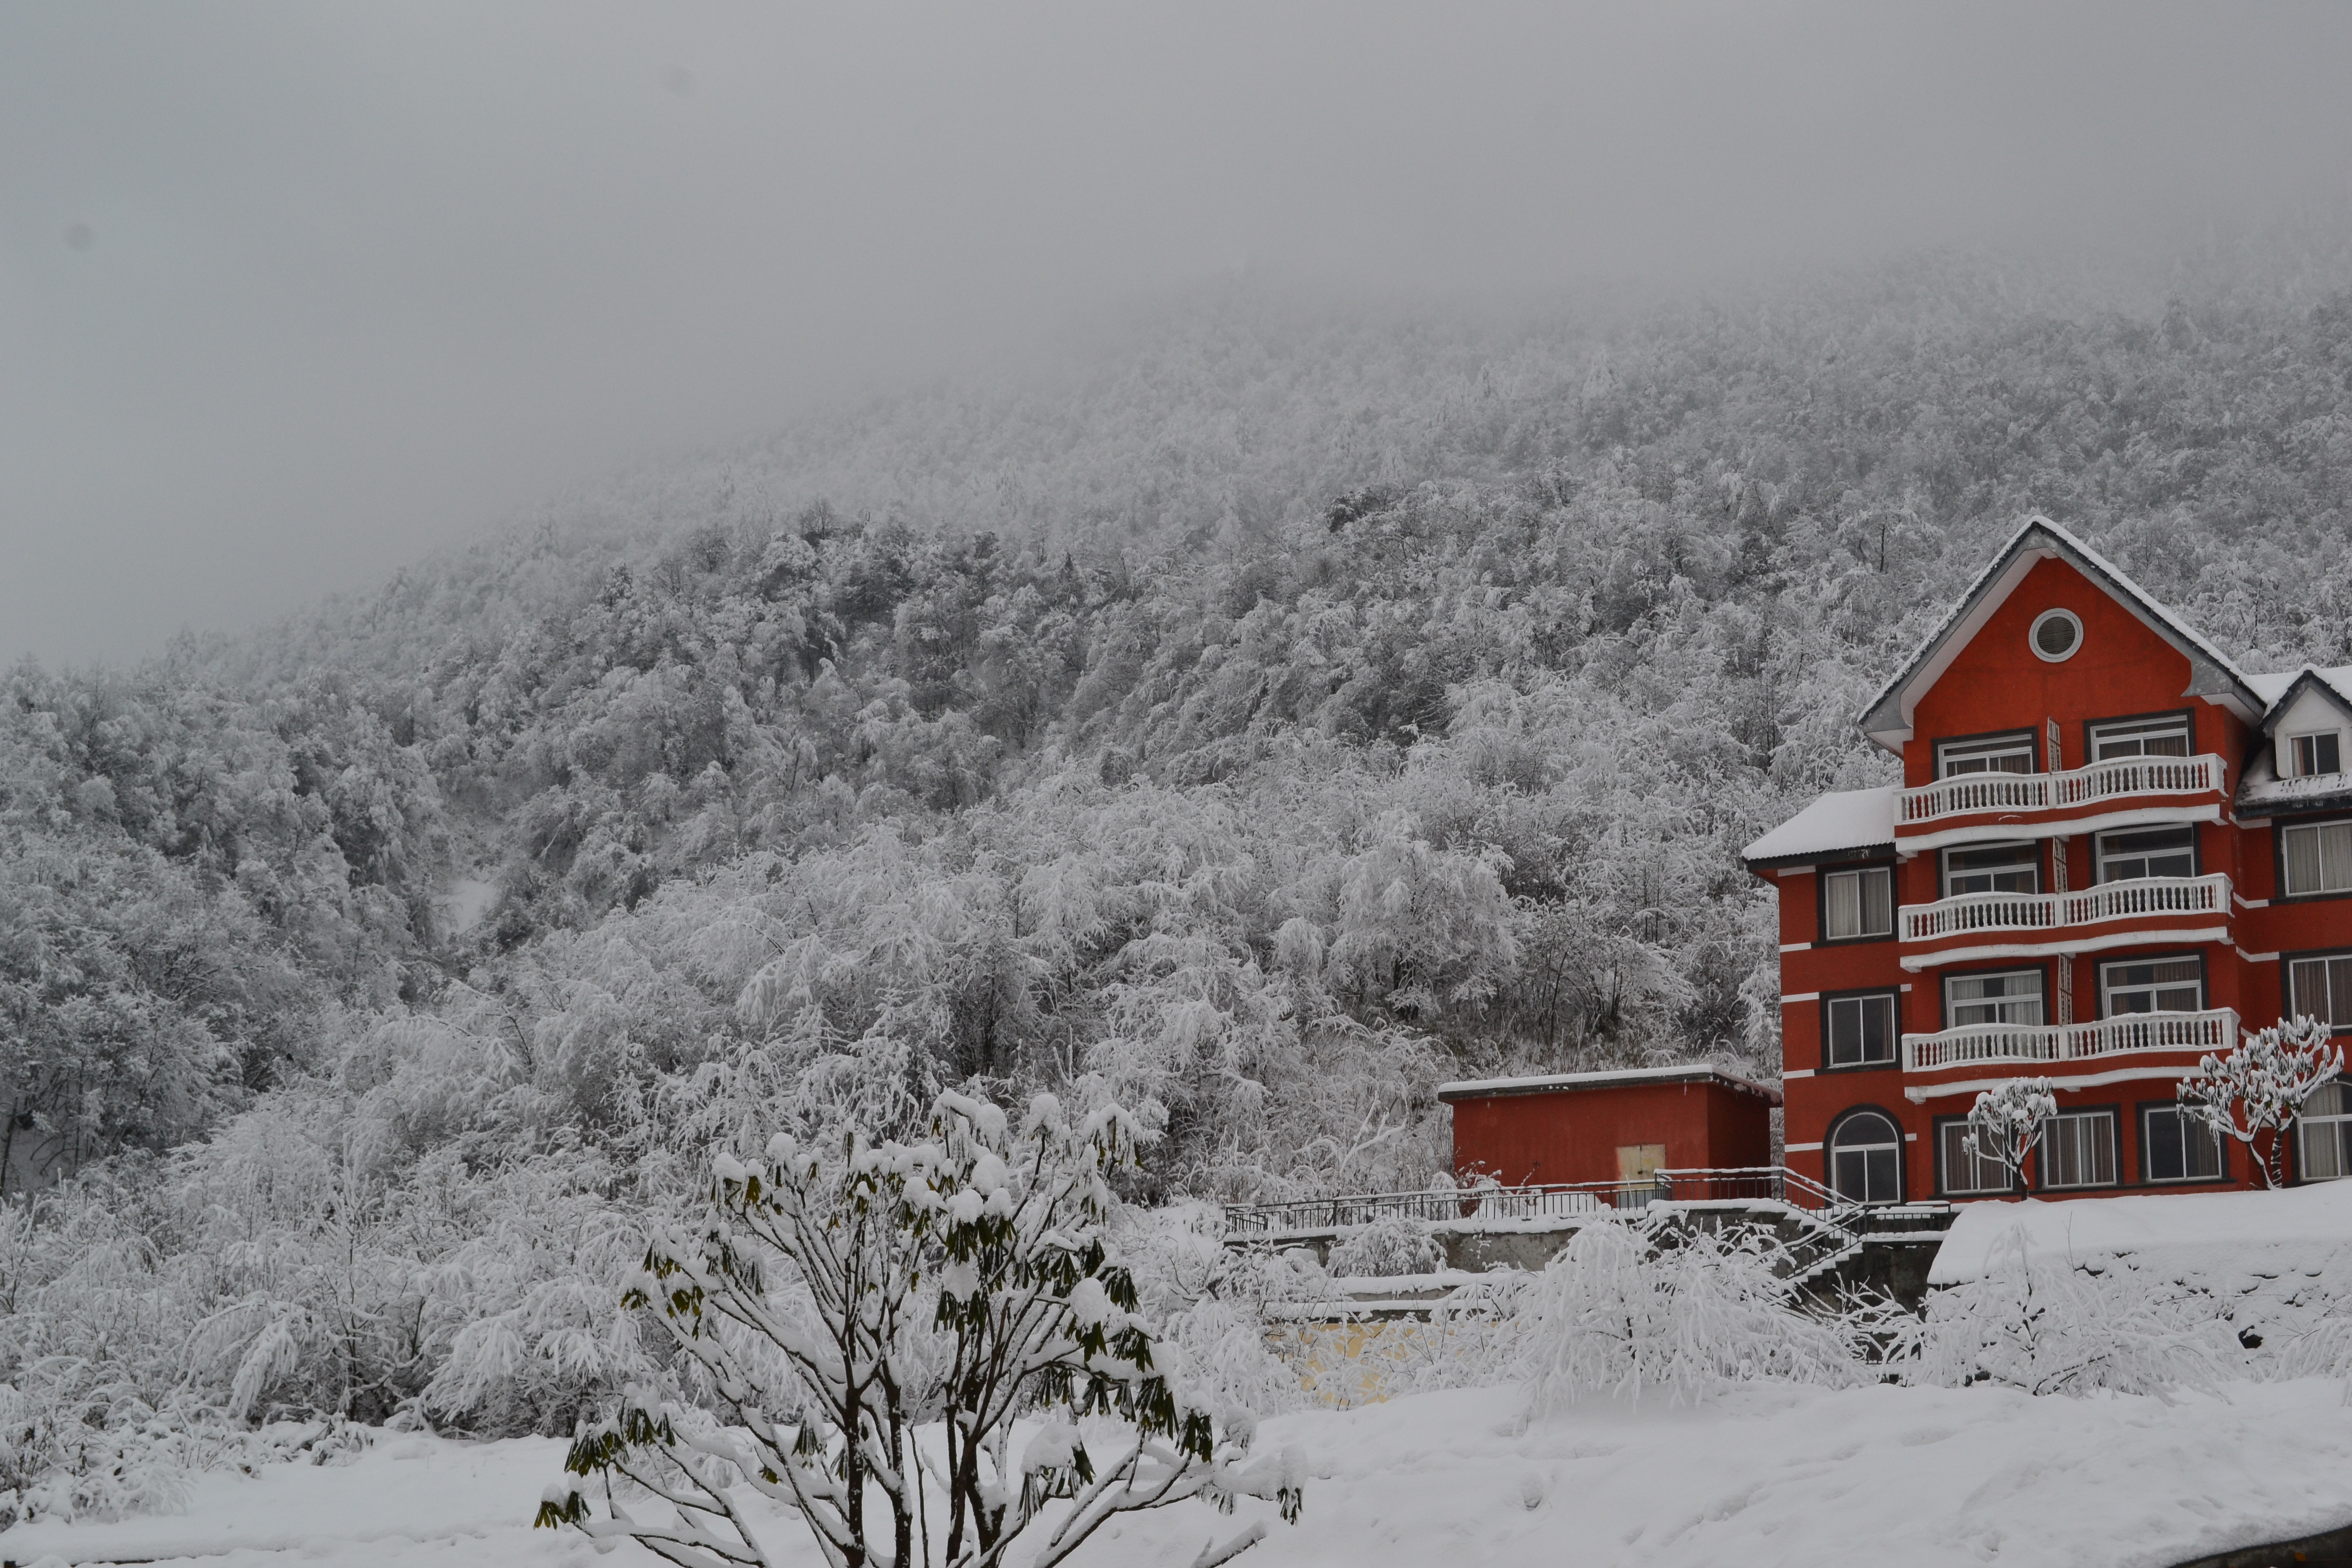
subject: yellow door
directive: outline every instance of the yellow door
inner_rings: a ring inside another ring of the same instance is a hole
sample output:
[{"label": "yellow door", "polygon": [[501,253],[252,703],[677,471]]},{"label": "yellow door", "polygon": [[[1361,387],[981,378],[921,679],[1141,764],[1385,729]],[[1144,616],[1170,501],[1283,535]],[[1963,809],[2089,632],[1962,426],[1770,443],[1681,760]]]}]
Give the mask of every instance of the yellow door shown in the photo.
[{"label": "yellow door", "polygon": [[1664,1147],[1660,1144],[1618,1146],[1616,1152],[1620,1182],[1629,1184],[1647,1182],[1664,1163]]}]

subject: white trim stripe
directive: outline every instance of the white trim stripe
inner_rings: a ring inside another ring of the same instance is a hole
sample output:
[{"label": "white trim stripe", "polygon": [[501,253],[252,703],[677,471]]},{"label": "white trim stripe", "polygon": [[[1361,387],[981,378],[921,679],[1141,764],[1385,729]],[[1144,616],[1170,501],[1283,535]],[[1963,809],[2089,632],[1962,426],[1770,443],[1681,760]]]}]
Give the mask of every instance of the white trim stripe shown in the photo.
[{"label": "white trim stripe", "polygon": [[[2116,1069],[2105,1072],[2047,1079],[2048,1087],[2060,1091],[2095,1088],[2115,1083],[2157,1079],[2180,1080],[2198,1070],[2193,1063],[2171,1068],[2147,1068]],[[1905,1098],[1916,1105],[1929,1099],[1992,1089],[2011,1079],[2005,1077],[1969,1080],[1905,1089]]]},{"label": "white trim stripe", "polygon": [[1784,1143],[1784,1152],[1820,1152],[1825,1146],[1821,1142]]},{"label": "white trim stripe", "polygon": [[1819,1000],[1821,993],[1816,992],[1784,994],[1780,1002],[1783,1006]]}]

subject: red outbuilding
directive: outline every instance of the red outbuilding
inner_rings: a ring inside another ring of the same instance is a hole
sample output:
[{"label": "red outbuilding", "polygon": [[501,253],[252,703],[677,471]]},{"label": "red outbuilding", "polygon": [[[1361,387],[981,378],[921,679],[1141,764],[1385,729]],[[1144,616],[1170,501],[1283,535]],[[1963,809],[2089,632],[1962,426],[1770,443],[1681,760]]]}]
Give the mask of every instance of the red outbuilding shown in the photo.
[{"label": "red outbuilding", "polygon": [[1507,1185],[1643,1182],[1655,1171],[1766,1167],[1771,1163],[1770,1110],[1780,1103],[1780,1093],[1703,1065],[1454,1082],[1440,1087],[1439,1097],[1453,1108],[1455,1173],[1465,1181],[1488,1176]]}]

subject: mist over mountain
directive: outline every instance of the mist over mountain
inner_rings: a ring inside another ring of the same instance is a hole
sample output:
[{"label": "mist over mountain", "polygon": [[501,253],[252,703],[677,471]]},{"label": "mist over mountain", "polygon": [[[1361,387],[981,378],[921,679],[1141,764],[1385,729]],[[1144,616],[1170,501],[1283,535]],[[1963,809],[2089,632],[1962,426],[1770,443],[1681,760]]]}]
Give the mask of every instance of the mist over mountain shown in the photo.
[{"label": "mist over mountain", "polygon": [[[169,1300],[156,1321],[205,1323],[190,1376],[247,1402],[383,1411],[415,1395],[482,1429],[556,1428],[628,1350],[581,1278],[606,1214],[671,1199],[663,1155],[731,1139],[796,1083],[845,1077],[879,1100],[966,1082],[1003,1097],[1093,1077],[1160,1124],[1140,1194],[1237,1199],[1419,1184],[1446,1163],[1440,1080],[1512,1070],[1712,1058],[1769,1079],[1780,1059],[1771,909],[1736,852],[1815,792],[1892,778],[1852,727],[1866,698],[2029,510],[2084,536],[2252,669],[2352,658],[2352,263],[2326,229],[2207,249],[2156,279],[1943,253],[1701,298],[1626,293],[1487,311],[1307,305],[1276,287],[1235,282],[1105,324],[1015,374],[944,382],[844,408],[762,442],[639,471],[249,638],[195,642],[130,669],[14,669],[0,712],[0,1061],[10,1191],[75,1178],[25,1231],[19,1356],[87,1334],[89,1291]],[[184,1373],[184,1338],[158,1330],[89,1352],[70,1397],[160,1396]],[[530,1353],[497,1378],[476,1355],[493,1318]],[[453,1258],[497,1283],[448,1295]]]}]

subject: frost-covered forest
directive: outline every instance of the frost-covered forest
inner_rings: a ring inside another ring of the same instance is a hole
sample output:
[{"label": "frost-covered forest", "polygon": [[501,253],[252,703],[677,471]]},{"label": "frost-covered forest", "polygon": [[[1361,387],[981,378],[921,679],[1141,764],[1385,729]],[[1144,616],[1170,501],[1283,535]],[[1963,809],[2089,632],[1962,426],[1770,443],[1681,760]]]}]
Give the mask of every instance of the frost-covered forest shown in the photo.
[{"label": "frost-covered forest", "polygon": [[593,1389],[640,1353],[611,1283],[643,1247],[633,1215],[677,1201],[706,1149],[815,1081],[894,1101],[962,1084],[1009,1104],[1091,1072],[1161,1123],[1131,1196],[1233,1199],[1420,1184],[1446,1163],[1444,1078],[1707,1057],[1776,1075],[1777,994],[1768,904],[1736,852],[1815,793],[1891,776],[1852,730],[1863,700],[2026,510],[2043,510],[2090,540],[2254,668],[2352,658],[2352,267],[2309,250],[2287,263],[2192,267],[2149,292],[1980,259],[1934,258],[1694,304],[1606,302],[1503,322],[1308,311],[1240,288],[1103,335],[1049,371],[901,395],[599,490],[284,626],[128,669],[9,671],[0,711],[0,1094],[6,1098],[0,1262],[9,1470],[21,1477],[155,1410],[389,1412],[407,1400],[478,1431],[566,1430]]}]

